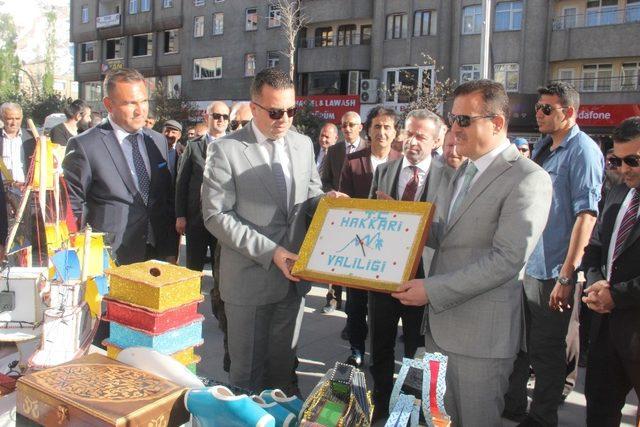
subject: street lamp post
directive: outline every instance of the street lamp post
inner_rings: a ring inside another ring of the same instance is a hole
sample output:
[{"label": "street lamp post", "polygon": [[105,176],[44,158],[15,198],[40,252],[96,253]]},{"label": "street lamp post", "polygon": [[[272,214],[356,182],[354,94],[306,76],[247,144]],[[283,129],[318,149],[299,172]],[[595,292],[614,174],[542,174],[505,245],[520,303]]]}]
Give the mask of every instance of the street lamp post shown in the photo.
[{"label": "street lamp post", "polygon": [[483,0],[482,4],[483,22],[481,34],[481,47],[480,54],[481,52],[480,65],[480,77],[483,79],[489,79],[490,45],[491,27],[491,0]]}]

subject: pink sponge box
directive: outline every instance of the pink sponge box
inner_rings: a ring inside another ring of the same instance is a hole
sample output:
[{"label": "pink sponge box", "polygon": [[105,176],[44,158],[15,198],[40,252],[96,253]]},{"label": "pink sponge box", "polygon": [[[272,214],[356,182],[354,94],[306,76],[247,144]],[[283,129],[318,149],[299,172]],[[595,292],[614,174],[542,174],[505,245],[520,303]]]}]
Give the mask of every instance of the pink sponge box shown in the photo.
[{"label": "pink sponge box", "polygon": [[202,296],[199,300],[160,312],[151,311],[147,309],[107,297],[103,297],[107,304],[107,308],[105,320],[118,322],[123,325],[127,326],[153,334],[160,334],[174,328],[179,327],[204,317],[197,312],[198,304],[203,300]]}]

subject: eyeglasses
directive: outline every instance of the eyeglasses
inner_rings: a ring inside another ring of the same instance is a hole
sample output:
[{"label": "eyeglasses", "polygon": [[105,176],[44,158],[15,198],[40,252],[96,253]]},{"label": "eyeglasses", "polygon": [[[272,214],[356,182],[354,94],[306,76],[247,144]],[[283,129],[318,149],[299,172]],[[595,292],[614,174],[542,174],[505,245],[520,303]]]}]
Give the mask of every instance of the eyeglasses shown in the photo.
[{"label": "eyeglasses", "polygon": [[361,124],[359,123],[344,122],[346,123],[342,123],[341,126],[343,128],[352,128],[357,126]]},{"label": "eyeglasses", "polygon": [[230,122],[230,126],[232,130],[234,130],[238,129],[239,126],[244,127],[249,123],[249,120],[244,120],[240,121],[236,120],[233,120]]},{"label": "eyeglasses", "polygon": [[210,115],[214,120],[218,120],[223,119],[224,121],[228,121],[229,119],[229,115],[226,114],[212,113]]},{"label": "eyeglasses", "polygon": [[537,112],[541,110],[542,110],[543,114],[547,116],[549,116],[553,110],[563,110],[566,108],[564,107],[552,107],[551,105],[547,104],[536,103],[534,107],[535,111]]},{"label": "eyeglasses", "polygon": [[256,105],[262,109],[268,112],[270,119],[275,120],[279,120],[284,116],[285,112],[289,118],[293,118],[295,116],[297,109],[295,106],[287,109],[268,109],[262,106],[254,101],[251,101]]},{"label": "eyeglasses", "polygon": [[459,115],[448,113],[447,119],[448,117],[449,126],[453,126],[454,123],[457,123],[459,127],[465,128],[470,126],[472,121],[479,119],[487,118],[491,119],[496,117],[497,115],[494,114],[479,116]]},{"label": "eyeglasses", "polygon": [[636,168],[636,167],[640,166],[640,156],[636,155],[630,155],[622,158],[615,156],[610,157],[607,159],[608,165],[611,169],[615,169],[621,167],[623,162],[630,167]]}]

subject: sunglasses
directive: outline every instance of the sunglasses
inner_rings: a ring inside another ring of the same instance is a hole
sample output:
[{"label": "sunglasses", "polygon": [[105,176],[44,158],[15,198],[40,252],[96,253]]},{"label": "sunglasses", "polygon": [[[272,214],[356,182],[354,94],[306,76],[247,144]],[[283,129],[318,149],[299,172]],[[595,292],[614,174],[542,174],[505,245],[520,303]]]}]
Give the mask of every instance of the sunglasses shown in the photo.
[{"label": "sunglasses", "polygon": [[239,126],[244,127],[249,123],[249,120],[244,120],[240,121],[236,120],[233,120],[230,122],[230,126],[232,130],[234,130],[238,129]]},{"label": "sunglasses", "polygon": [[224,121],[228,121],[229,119],[229,115],[226,114],[212,113],[210,115],[214,120],[218,120],[223,119]]},{"label": "sunglasses", "polygon": [[494,114],[479,116],[459,115],[448,113],[447,119],[448,117],[449,126],[453,126],[454,123],[457,123],[459,127],[464,128],[469,127],[472,121],[486,118],[491,119],[496,117],[497,115]]},{"label": "sunglasses", "polygon": [[350,128],[355,127],[359,125],[359,123],[344,122],[346,123],[342,123],[341,126],[343,128]]},{"label": "sunglasses", "polygon": [[285,112],[289,118],[293,118],[297,111],[297,107],[293,107],[286,109],[269,109],[262,106],[254,101],[251,101],[256,105],[262,109],[268,112],[269,117],[273,120],[278,120],[284,116]]},{"label": "sunglasses", "polygon": [[640,166],[640,156],[636,155],[631,155],[621,158],[614,156],[610,157],[607,159],[609,167],[613,169],[619,168],[623,162],[630,167],[636,168],[636,167]]},{"label": "sunglasses", "polygon": [[542,111],[544,115],[549,116],[553,110],[563,110],[566,108],[564,107],[552,107],[551,105],[547,104],[536,103],[534,107],[535,111],[537,112],[541,110]]}]

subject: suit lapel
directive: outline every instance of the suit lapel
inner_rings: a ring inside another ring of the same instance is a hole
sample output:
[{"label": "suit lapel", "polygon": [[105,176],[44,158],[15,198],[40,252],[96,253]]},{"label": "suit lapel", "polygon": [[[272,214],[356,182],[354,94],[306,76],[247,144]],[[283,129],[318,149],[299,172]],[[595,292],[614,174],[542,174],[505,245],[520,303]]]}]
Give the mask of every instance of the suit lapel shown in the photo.
[{"label": "suit lapel", "polygon": [[[162,157],[161,152],[158,146],[151,136],[143,133],[145,145],[149,162],[150,172],[150,190],[158,183],[159,175],[159,165],[165,162],[168,171],[168,164]],[[150,196],[154,193],[150,191]]]},{"label": "suit lapel", "polygon": [[115,135],[111,127],[108,123],[104,126],[101,126],[101,131],[102,141],[109,153],[115,167],[128,190],[132,195],[136,195],[138,192],[132,177],[128,164],[121,147],[115,136]]},{"label": "suit lapel", "polygon": [[[633,244],[636,240],[640,238],[640,218],[637,218],[635,223],[630,233],[624,243],[621,252],[622,253]],[[636,191],[640,191],[640,189],[636,189]]]},{"label": "suit lapel", "polygon": [[394,162],[389,169],[389,175],[388,177],[391,181],[390,190],[388,194],[391,197],[396,200],[400,200],[402,195],[399,195],[397,189],[398,185],[399,177],[402,167],[402,160],[397,160],[399,161]]},{"label": "suit lapel", "polygon": [[426,186],[427,192],[423,191],[423,194],[421,198],[422,201],[435,201],[438,189],[442,175],[441,170],[443,167],[443,165],[437,161],[438,160],[432,157],[431,164],[429,168],[428,174],[426,182]]},{"label": "suit lapel", "polygon": [[302,196],[297,198],[297,190],[296,183],[298,182],[302,184],[303,180],[302,173],[306,165],[308,165],[306,159],[302,158],[302,153],[299,144],[296,144],[290,136],[289,132],[284,139],[285,143],[289,150],[292,172],[292,178],[291,183],[292,187],[290,192],[291,196],[289,206],[289,212],[295,205],[297,200],[305,199]]}]

